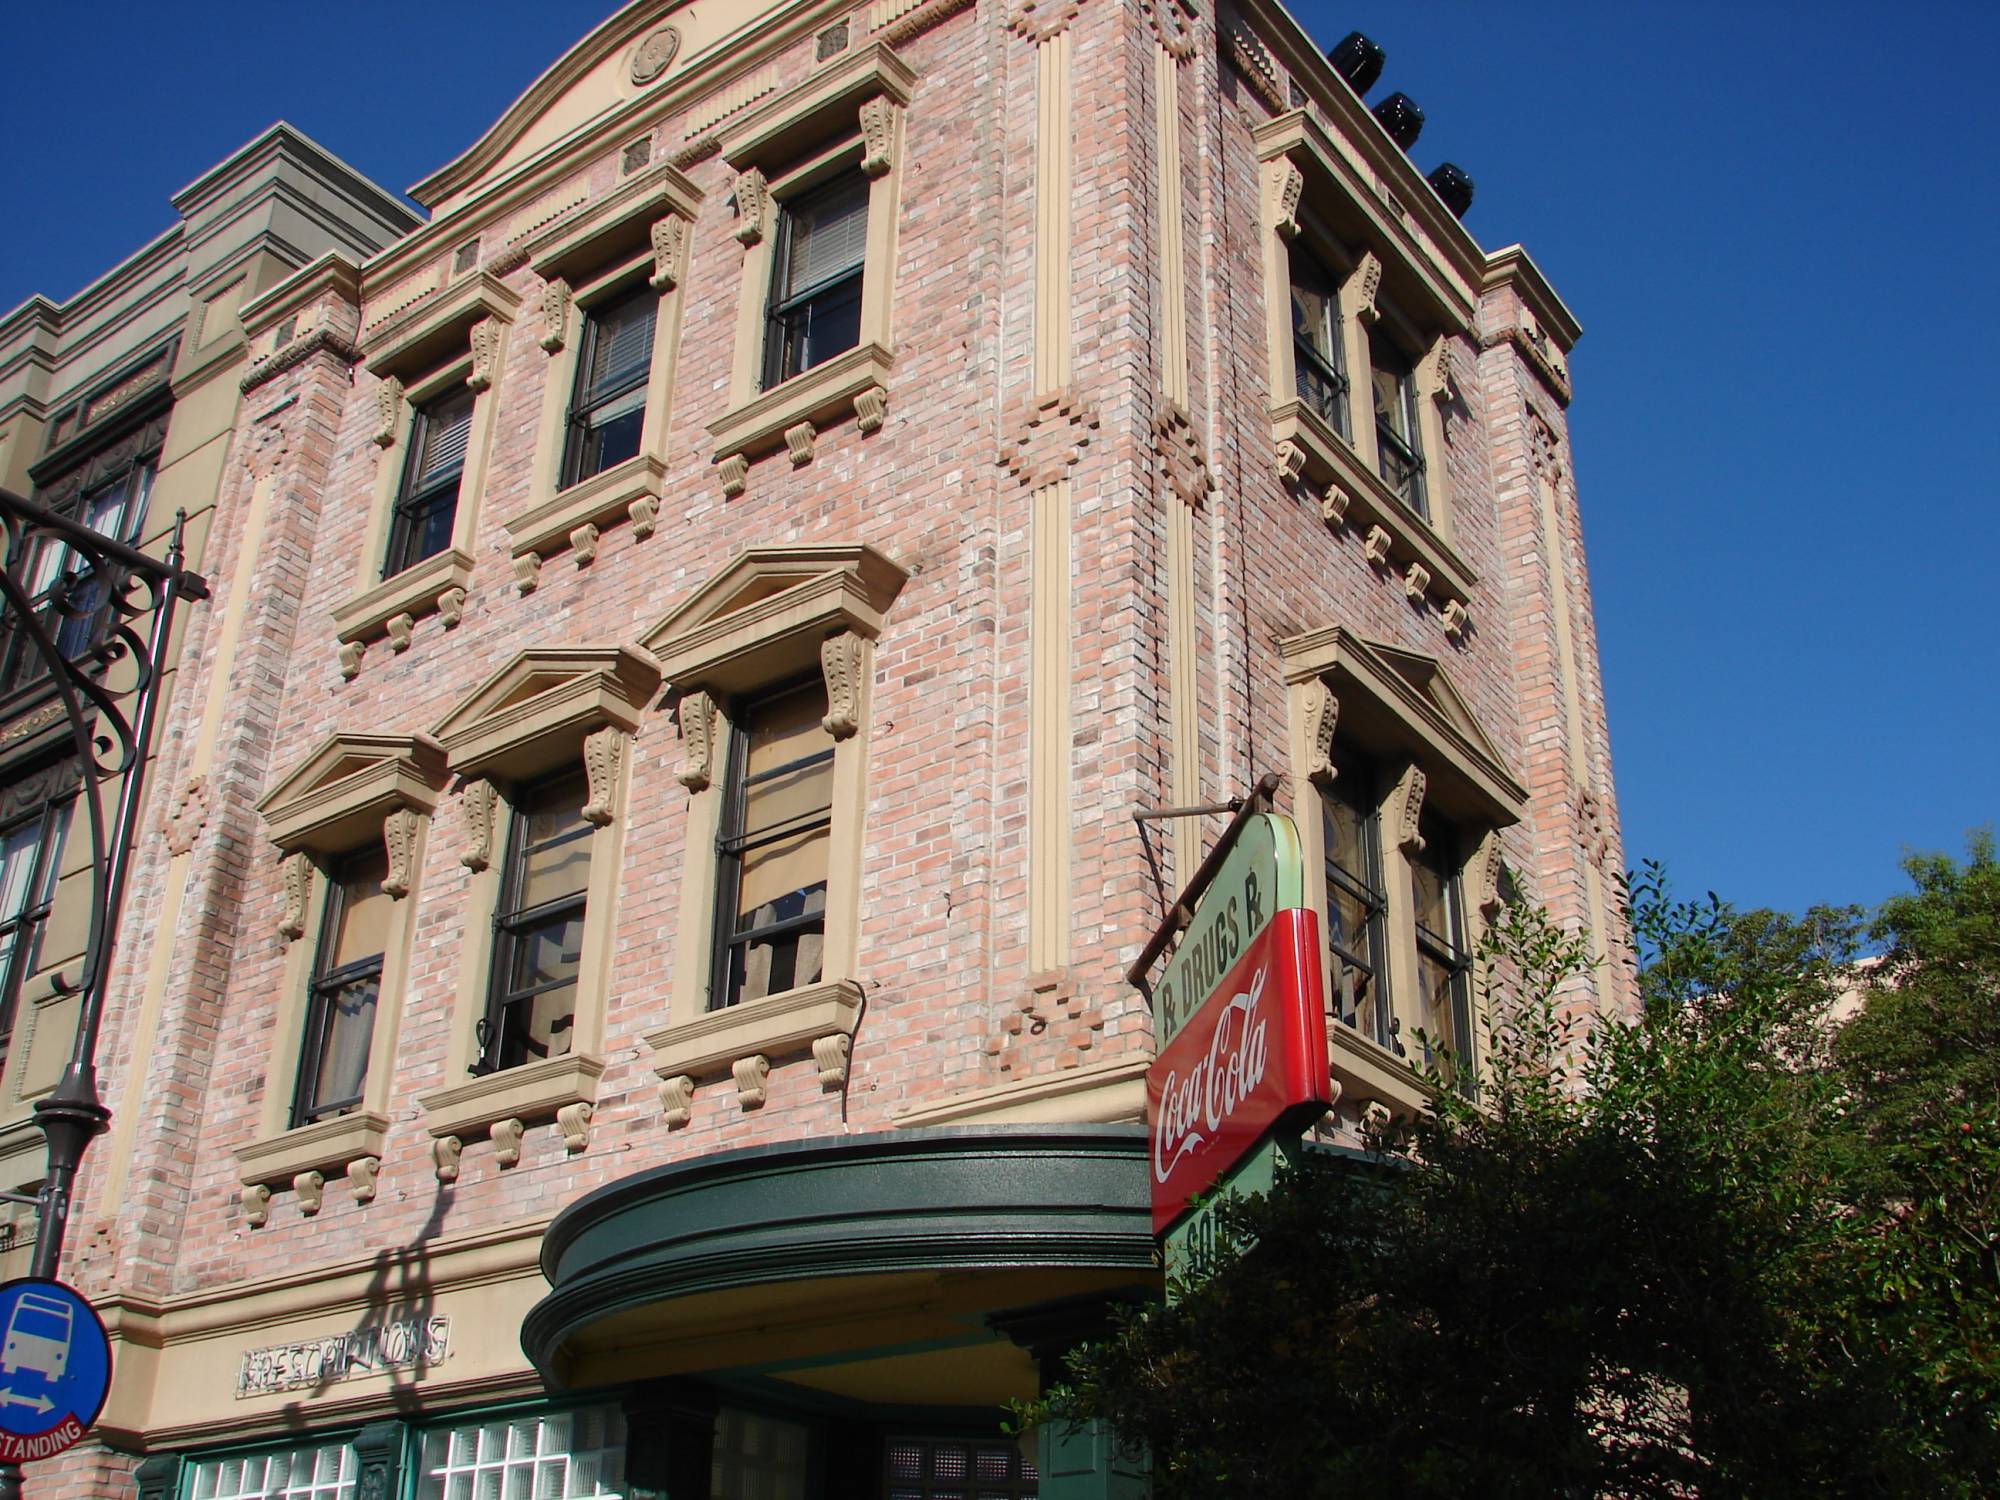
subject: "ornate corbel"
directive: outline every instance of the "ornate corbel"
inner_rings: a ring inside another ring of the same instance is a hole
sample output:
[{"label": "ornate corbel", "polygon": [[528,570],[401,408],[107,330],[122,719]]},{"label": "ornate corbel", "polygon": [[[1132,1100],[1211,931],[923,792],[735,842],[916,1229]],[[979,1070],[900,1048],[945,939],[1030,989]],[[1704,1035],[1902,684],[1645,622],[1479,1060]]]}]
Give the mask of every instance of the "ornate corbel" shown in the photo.
[{"label": "ornate corbel", "polygon": [[864,101],[859,108],[859,121],[863,136],[862,172],[871,178],[881,176],[891,170],[896,106],[888,99],[878,96]]},{"label": "ornate corbel", "polygon": [[1281,480],[1295,483],[1302,479],[1306,468],[1307,452],[1302,446],[1289,439],[1279,440],[1276,449],[1276,464]]},{"label": "ornate corbel", "polygon": [[653,534],[657,526],[659,503],[654,496],[642,495],[630,501],[627,511],[634,539],[642,540]]},{"label": "ornate corbel", "polygon": [[1339,709],[1338,699],[1323,680],[1315,678],[1306,684],[1306,717],[1308,752],[1307,776],[1310,781],[1322,787],[1331,786],[1338,774],[1331,758]]},{"label": "ornate corbel", "polygon": [[601,827],[608,824],[616,817],[618,781],[626,744],[626,732],[616,727],[604,727],[586,736],[583,743],[583,753],[588,785],[588,797],[580,813],[588,821]]},{"label": "ornate corbel", "polygon": [[1383,272],[1383,263],[1373,251],[1366,251],[1342,284],[1340,291],[1341,310],[1344,316],[1356,319],[1365,324],[1375,324],[1380,315],[1377,303]]},{"label": "ornate corbel", "polygon": [[385,622],[385,632],[393,653],[401,653],[409,649],[412,641],[415,620],[411,612],[405,611],[391,616]]},{"label": "ornate corbel", "polygon": [[1304,177],[1299,167],[1288,158],[1280,157],[1266,166],[1266,186],[1270,204],[1269,212],[1271,228],[1283,238],[1289,240],[1296,238],[1301,232],[1298,213],[1304,191]]},{"label": "ornate corbel", "polygon": [[738,221],[733,233],[735,238],[746,247],[762,239],[770,207],[769,187],[763,173],[755,167],[746,169],[738,175],[735,192]]},{"label": "ornate corbel", "polygon": [[261,1184],[251,1184],[243,1187],[240,1194],[240,1202],[246,1224],[252,1228],[262,1228],[268,1221],[269,1205],[272,1193],[269,1186]]},{"label": "ornate corbel", "polygon": [[432,1151],[436,1178],[441,1183],[455,1183],[460,1177],[463,1142],[458,1135],[446,1135],[434,1140]]},{"label": "ornate corbel", "polygon": [[650,228],[650,241],[654,267],[648,283],[657,291],[665,292],[673,289],[685,273],[685,257],[687,245],[687,222],[677,215],[669,214],[654,222]]},{"label": "ornate corbel", "polygon": [[1389,563],[1391,546],[1393,540],[1390,533],[1382,525],[1372,525],[1364,538],[1364,556],[1368,562],[1377,566],[1385,566]]},{"label": "ornate corbel", "polygon": [[278,927],[282,936],[289,940],[297,940],[304,935],[311,885],[312,863],[305,853],[292,853],[284,858],[280,866],[282,881],[282,906]]},{"label": "ornate corbel", "polygon": [[439,618],[444,628],[451,629],[461,623],[468,594],[464,587],[456,585],[445,589],[437,596],[436,607]]},{"label": "ornate corbel", "polygon": [[498,319],[488,317],[474,324],[470,331],[471,369],[466,379],[466,387],[476,394],[490,390],[496,377],[501,340],[501,325]]},{"label": "ornate corbel", "polygon": [[683,695],[676,710],[683,744],[683,763],[677,775],[679,782],[690,791],[701,791],[709,786],[711,778],[715,705],[713,698],[706,691],[694,690]]},{"label": "ornate corbel", "polygon": [[790,460],[794,467],[800,466],[814,459],[816,449],[816,429],[810,421],[803,421],[785,429],[783,434]]},{"label": "ornate corbel", "polygon": [[1469,610],[1463,602],[1458,600],[1450,600],[1444,607],[1441,613],[1443,627],[1447,635],[1455,640],[1461,639],[1470,624]]},{"label": "ornate corbel", "polygon": [[864,435],[878,431],[884,423],[888,401],[888,394],[885,388],[879,385],[873,385],[864,389],[854,397],[857,430]]},{"label": "ornate corbel", "polygon": [[382,886],[384,893],[397,900],[408,895],[413,883],[417,839],[421,814],[412,809],[402,808],[391,812],[384,818],[383,837],[388,859],[387,871]]},{"label": "ornate corbel", "polygon": [[1412,600],[1421,601],[1425,596],[1431,581],[1431,571],[1418,563],[1412,561],[1405,573],[1403,583],[1406,596]]},{"label": "ornate corbel", "polygon": [[1504,864],[1501,838],[1498,830],[1491,830],[1484,837],[1474,858],[1475,908],[1484,920],[1492,921],[1502,908],[1501,881]]},{"label": "ornate corbel", "polygon": [[735,1060],[731,1067],[740,1106],[745,1109],[760,1107],[768,1101],[769,1059],[760,1053]]},{"label": "ornate corbel", "polygon": [[576,566],[583,567],[591,565],[597,559],[601,532],[595,524],[587,522],[571,530],[568,539]]},{"label": "ornate corbel", "polygon": [[379,1156],[362,1156],[348,1163],[346,1175],[355,1203],[365,1205],[376,1198],[380,1164]]},{"label": "ornate corbel", "polygon": [[748,455],[737,453],[724,458],[717,466],[724,498],[735,498],[743,494],[746,488],[749,465]]},{"label": "ornate corbel", "polygon": [[661,1079],[658,1089],[663,1116],[669,1129],[684,1127],[690,1122],[694,1082],[691,1076],[683,1074]]},{"label": "ornate corbel", "polygon": [[513,561],[514,581],[518,592],[523,595],[534,592],[538,586],[543,560],[539,553],[527,552],[515,557]]},{"label": "ornate corbel", "polygon": [[345,680],[351,681],[358,675],[366,649],[363,642],[357,640],[340,643],[337,654],[340,675]]},{"label": "ornate corbel", "polygon": [[594,1106],[586,1101],[577,1101],[560,1107],[557,1112],[557,1124],[567,1153],[574,1154],[585,1150],[589,1144],[590,1127],[594,1112]]},{"label": "ornate corbel", "polygon": [[846,1033],[838,1033],[815,1039],[811,1045],[821,1087],[830,1090],[844,1087],[848,1077],[852,1037]]},{"label": "ornate corbel", "polygon": [[293,1187],[298,1199],[299,1212],[305,1217],[314,1217],[321,1211],[325,1177],[318,1170],[309,1170],[298,1174],[293,1178]]},{"label": "ornate corbel", "polygon": [[511,1117],[494,1122],[490,1128],[490,1137],[494,1148],[496,1164],[503,1168],[511,1168],[520,1161],[522,1140],[525,1132],[525,1123],[519,1118]]},{"label": "ornate corbel", "polygon": [[485,780],[473,780],[466,785],[462,799],[467,846],[459,858],[465,867],[475,872],[485,870],[490,864],[496,819],[497,793],[493,783]]},{"label": "ornate corbel", "polygon": [[542,298],[543,330],[538,341],[541,348],[552,354],[563,349],[568,336],[569,317],[572,304],[572,291],[567,281],[560,277],[551,279],[544,287]]},{"label": "ornate corbel", "polygon": [[1454,397],[1454,393],[1450,370],[1450,340],[1448,335],[1439,334],[1417,366],[1414,375],[1416,390],[1420,396],[1431,400],[1440,406],[1448,405]]},{"label": "ornate corbel", "polygon": [[820,654],[828,706],[821,725],[834,739],[844,739],[856,733],[861,723],[864,644],[860,636],[850,631],[831,636],[822,642]]},{"label": "ornate corbel", "polygon": [[405,393],[402,381],[393,375],[380,380],[375,392],[376,410],[376,424],[370,440],[378,447],[386,449],[394,446],[397,442]]},{"label": "ornate corbel", "polygon": [[1427,783],[1426,774],[1413,763],[1405,770],[1392,795],[1392,804],[1396,820],[1396,842],[1407,854],[1416,855],[1425,849],[1425,841],[1420,832],[1420,819]]},{"label": "ornate corbel", "polygon": [[1342,524],[1351,502],[1351,496],[1337,483],[1330,482],[1321,495],[1321,513],[1323,521],[1336,528]]}]

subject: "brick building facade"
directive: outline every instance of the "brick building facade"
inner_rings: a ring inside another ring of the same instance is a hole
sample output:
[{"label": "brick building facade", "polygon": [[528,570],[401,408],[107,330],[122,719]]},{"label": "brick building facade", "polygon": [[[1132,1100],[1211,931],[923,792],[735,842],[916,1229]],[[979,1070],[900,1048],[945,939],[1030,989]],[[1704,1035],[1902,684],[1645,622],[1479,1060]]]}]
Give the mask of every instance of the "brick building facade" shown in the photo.
[{"label": "brick building facade", "polygon": [[[90,1160],[68,1272],[106,1313],[121,1371],[95,1445],[30,1472],[40,1490],[170,1497],[661,1493],[878,1495],[1025,1494],[1122,1494],[1143,1483],[1089,1435],[1019,1453],[998,1416],[1104,1299],[1156,1284],[1143,1163],[1147,1004],[1123,977],[1221,820],[1134,821],[1137,810],[1221,802],[1277,771],[1326,925],[1337,1139],[1372,1105],[1419,1110],[1427,1045],[1476,1068],[1483,1025],[1468,961],[1481,925],[1515,889],[1612,952],[1618,828],[1565,412],[1576,324],[1522,249],[1484,252],[1289,15],[1264,0],[782,0],[728,7],[640,0],[581,40],[463,155],[411,190],[430,220],[379,250],[342,246],[242,300],[241,399],[203,559],[215,596],[190,624],[158,786],[203,788],[203,820],[142,859],[104,1046],[116,1126]],[[1578,1007],[1625,1004],[1611,964]]]}]

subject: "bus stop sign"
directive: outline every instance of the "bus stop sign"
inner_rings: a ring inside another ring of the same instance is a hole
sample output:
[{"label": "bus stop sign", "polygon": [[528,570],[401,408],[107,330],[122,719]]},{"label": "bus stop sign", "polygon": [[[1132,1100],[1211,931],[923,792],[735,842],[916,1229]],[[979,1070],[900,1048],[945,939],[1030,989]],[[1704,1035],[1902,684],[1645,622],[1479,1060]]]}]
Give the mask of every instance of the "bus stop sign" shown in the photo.
[{"label": "bus stop sign", "polygon": [[0,1284],[0,1462],[19,1463],[48,1458],[78,1443],[98,1417],[107,1395],[111,1372],[109,1341],[104,1325],[92,1306],[66,1284],[44,1278],[22,1278]]}]

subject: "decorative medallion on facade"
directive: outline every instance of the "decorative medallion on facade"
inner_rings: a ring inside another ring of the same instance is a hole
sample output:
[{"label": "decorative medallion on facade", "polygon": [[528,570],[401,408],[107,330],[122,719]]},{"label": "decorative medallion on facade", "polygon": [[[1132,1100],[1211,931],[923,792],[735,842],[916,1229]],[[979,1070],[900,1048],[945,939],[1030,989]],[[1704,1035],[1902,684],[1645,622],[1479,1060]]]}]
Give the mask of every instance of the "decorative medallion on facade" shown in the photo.
[{"label": "decorative medallion on facade", "polygon": [[1083,450],[1100,423],[1097,408],[1071,387],[1062,387],[1039,396],[1028,396],[1014,403],[1008,426],[1009,435],[1003,442],[999,461],[1024,485],[1035,491],[1055,482],[1080,460]]},{"label": "decorative medallion on facade", "polygon": [[1186,412],[1177,402],[1163,401],[1153,419],[1152,437],[1167,486],[1190,508],[1198,507],[1213,487],[1212,477],[1202,454],[1202,444]]},{"label": "decorative medallion on facade", "polygon": [[681,39],[677,27],[666,25],[657,28],[641,39],[634,49],[631,60],[629,75],[634,86],[643,87],[660,78],[671,65],[678,53]]}]

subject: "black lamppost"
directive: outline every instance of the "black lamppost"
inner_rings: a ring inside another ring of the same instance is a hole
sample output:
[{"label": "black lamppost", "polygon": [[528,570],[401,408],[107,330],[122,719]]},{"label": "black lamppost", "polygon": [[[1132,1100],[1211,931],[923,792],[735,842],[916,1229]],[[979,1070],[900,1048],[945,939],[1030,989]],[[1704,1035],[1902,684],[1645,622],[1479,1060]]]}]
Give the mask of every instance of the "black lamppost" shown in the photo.
[{"label": "black lamppost", "polygon": [[[79,968],[55,976],[57,991],[79,996],[77,1028],[70,1058],[56,1087],[33,1108],[47,1142],[47,1171],[36,1200],[39,1218],[30,1274],[53,1279],[58,1270],[77,1170],[88,1143],[104,1129],[111,1115],[99,1099],[95,1058],[110,960],[143,800],[147,752],[157,713],[161,658],[169,642],[177,603],[208,598],[205,580],[183,568],[185,513],[178,513],[164,561],[0,488],[0,516],[6,543],[0,577],[5,627],[32,644],[64,713],[81,775],[80,799],[90,836],[92,899],[88,942]],[[14,567],[50,547],[64,549],[64,568],[39,601],[25,593]],[[18,1465],[0,1465],[0,1500],[19,1497],[22,1477]],[[87,644],[66,653],[61,645],[62,621],[83,622]],[[116,805],[107,830],[99,788],[112,777],[120,779]]]}]

